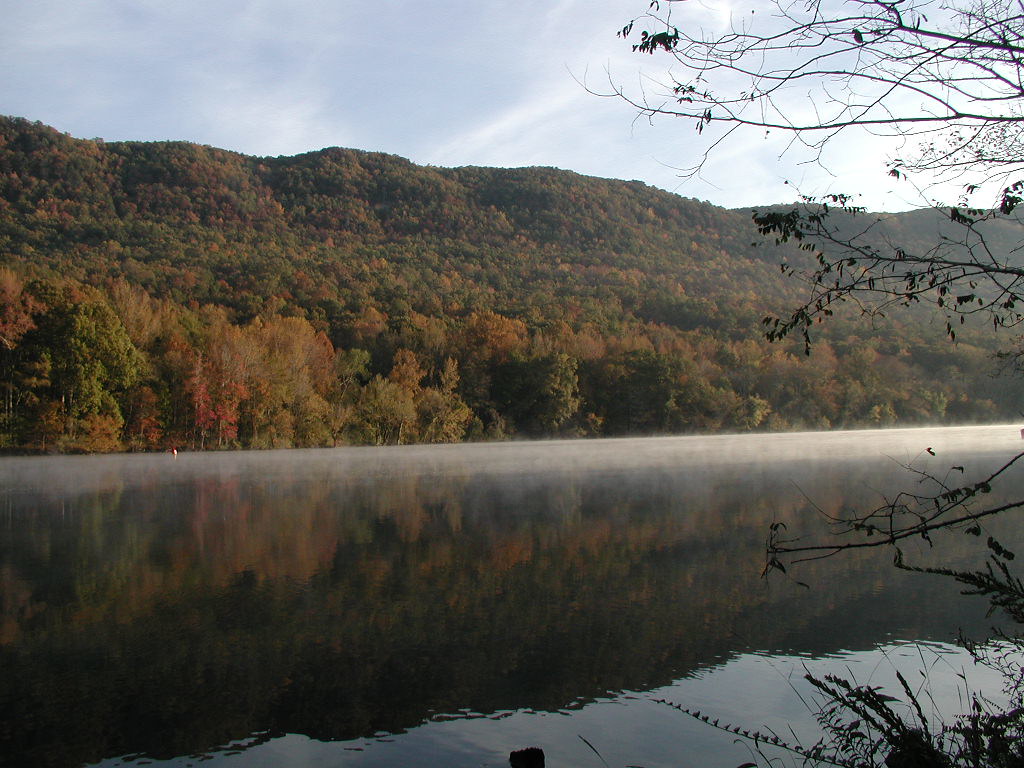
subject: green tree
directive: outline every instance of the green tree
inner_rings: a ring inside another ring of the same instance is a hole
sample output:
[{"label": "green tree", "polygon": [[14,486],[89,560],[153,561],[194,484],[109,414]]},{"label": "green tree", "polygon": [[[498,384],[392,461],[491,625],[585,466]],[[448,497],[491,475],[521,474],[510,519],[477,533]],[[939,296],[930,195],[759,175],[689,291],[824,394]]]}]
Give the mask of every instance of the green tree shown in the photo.
[{"label": "green tree", "polygon": [[493,389],[495,400],[501,412],[507,415],[518,431],[535,436],[557,434],[571,424],[580,407],[579,386],[577,375],[578,362],[564,353],[555,352],[538,356],[515,356],[495,369]]},{"label": "green tree", "polygon": [[349,438],[355,418],[356,410],[363,384],[369,379],[370,354],[365,350],[359,349],[337,350],[335,357],[331,382],[326,395],[328,405],[327,424],[333,445],[341,444]]},{"label": "green tree", "polygon": [[416,406],[419,423],[419,435],[422,442],[435,443],[454,443],[462,440],[473,417],[472,411],[459,395],[457,389],[459,381],[458,364],[454,358],[445,358],[439,377],[439,385],[435,387],[426,387],[421,389],[416,400]]},{"label": "green tree", "polygon": [[386,445],[401,444],[413,441],[418,420],[414,398],[412,392],[391,380],[377,375],[372,378],[362,390],[354,410],[351,430],[359,442],[375,445]]},{"label": "green tree", "polygon": [[635,350],[605,359],[587,367],[584,392],[590,410],[599,416],[606,434],[623,435],[661,434],[682,427],[678,399],[682,393],[680,381],[682,366],[679,361],[651,350]]},{"label": "green tree", "polygon": [[[110,450],[119,446],[121,429],[124,423],[122,408],[131,389],[139,379],[143,369],[143,356],[133,345],[118,317],[97,291],[80,286],[33,283],[29,287],[43,308],[34,316],[35,327],[21,338],[25,353],[21,360],[22,369],[33,381],[38,414],[50,413],[60,419],[60,438],[71,448],[87,450]],[[40,426],[48,421],[41,418]]]},{"label": "green tree", "polygon": [[331,387],[335,355],[333,347],[324,333],[318,333],[305,318],[272,317],[265,322],[257,320],[242,330],[252,361],[247,380],[247,399],[242,405],[249,431],[249,444],[253,447],[282,447],[324,445],[330,442],[327,420],[329,405],[326,398]]}]

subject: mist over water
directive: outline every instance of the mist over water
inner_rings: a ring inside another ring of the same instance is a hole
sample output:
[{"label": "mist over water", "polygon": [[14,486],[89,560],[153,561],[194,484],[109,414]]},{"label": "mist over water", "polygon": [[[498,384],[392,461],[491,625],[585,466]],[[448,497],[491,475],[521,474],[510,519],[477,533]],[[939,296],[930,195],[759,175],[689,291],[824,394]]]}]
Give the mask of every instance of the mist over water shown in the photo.
[{"label": "mist over water", "polygon": [[[778,671],[814,658],[848,665],[888,647],[889,658],[903,659],[900,642],[924,639],[962,665],[947,644],[959,629],[985,630],[985,603],[966,600],[945,580],[895,573],[888,553],[859,553],[802,567],[798,577],[813,587],[760,578],[769,521],[815,536],[827,532],[818,513],[870,508],[901,488],[920,487],[921,472],[961,482],[993,471],[1024,448],[1019,425],[958,428],[198,454],[0,459],[0,741],[0,765],[121,765],[133,754],[185,766],[200,756],[237,765],[505,765],[508,750],[537,743],[566,765],[600,764],[576,734],[605,739],[602,755],[628,765],[701,765],[728,746],[652,700],[651,690],[753,719],[777,717],[787,685]],[[974,562],[985,546],[973,537],[956,536],[940,543],[943,562]],[[1024,478],[1014,468],[996,492],[1024,496]],[[1005,545],[1021,538],[1012,520],[998,524]],[[910,557],[933,557],[927,547],[908,548]]]},{"label": "mist over water", "polygon": [[[930,428],[671,437],[533,441],[468,444],[195,453],[47,457],[43,461],[29,456],[0,459],[0,485],[9,491],[78,493],[114,483],[129,486],[167,479],[222,477],[249,472],[268,472],[298,479],[304,475],[417,476],[431,474],[486,473],[494,476],[560,473],[672,470],[685,472],[709,466],[790,462],[836,463],[854,459],[883,460],[897,468],[907,463],[926,468],[967,453],[981,460],[986,456],[1007,457],[1024,448],[1020,424]],[[937,456],[925,455],[929,447]]]}]

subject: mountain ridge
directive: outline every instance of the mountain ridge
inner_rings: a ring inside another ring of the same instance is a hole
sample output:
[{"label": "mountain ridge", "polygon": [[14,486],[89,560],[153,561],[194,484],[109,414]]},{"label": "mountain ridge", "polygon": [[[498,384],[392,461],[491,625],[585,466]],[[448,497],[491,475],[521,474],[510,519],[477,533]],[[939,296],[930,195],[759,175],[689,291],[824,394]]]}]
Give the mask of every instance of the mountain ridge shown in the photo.
[{"label": "mountain ridge", "polygon": [[[512,436],[639,434],[727,429],[819,427],[1007,417],[1017,412],[1019,387],[994,386],[978,378],[992,342],[968,329],[957,348],[934,341],[925,315],[900,317],[887,329],[872,329],[845,315],[823,329],[819,354],[801,369],[796,348],[761,341],[763,316],[799,303],[801,286],[779,276],[779,262],[807,257],[759,237],[747,211],[719,208],[636,182],[602,179],[550,168],[428,168],[386,153],[336,148],[268,159],[185,142],[111,142],[77,139],[21,117],[0,120],[0,267],[6,268],[7,336],[18,341],[1,351],[8,402],[1,431],[8,446],[91,450],[169,444],[253,446],[426,441]],[[67,345],[82,306],[95,306],[91,323],[129,344],[116,360],[95,361],[98,370],[131,368],[129,376],[78,375],[92,364],[75,357],[54,368],[54,345]],[[885,215],[904,239],[926,242],[934,231],[895,215]],[[302,362],[282,362],[282,332],[305,340]],[[297,365],[303,376],[275,373],[279,393],[268,395],[267,370]],[[42,440],[38,428],[46,402],[56,409],[50,436]],[[142,411],[154,426],[148,436],[139,421]],[[249,363],[232,361],[248,343]],[[872,375],[865,359],[884,370]]]}]

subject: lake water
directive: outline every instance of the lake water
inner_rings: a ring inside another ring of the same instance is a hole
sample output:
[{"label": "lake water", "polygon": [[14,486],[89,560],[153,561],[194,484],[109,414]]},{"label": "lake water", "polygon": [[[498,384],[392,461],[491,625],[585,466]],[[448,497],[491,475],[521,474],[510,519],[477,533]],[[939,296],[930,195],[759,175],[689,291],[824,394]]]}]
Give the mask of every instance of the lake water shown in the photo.
[{"label": "lake water", "polygon": [[[997,685],[951,644],[958,630],[984,633],[986,605],[941,578],[895,572],[890,553],[865,552],[802,565],[793,577],[760,578],[768,523],[784,521],[791,531],[822,532],[819,512],[872,508],[901,488],[920,488],[903,464],[944,477],[955,464],[980,477],[1024,449],[1018,426],[270,452],[0,459],[0,765],[507,766],[510,750],[540,745],[550,766],[734,766],[748,757],[745,746],[655,700],[664,698],[743,726],[793,727],[812,736],[814,711],[801,678],[805,671],[851,670],[859,682],[893,680],[894,671],[927,676],[937,707],[956,707],[964,671],[975,686]],[[976,562],[985,540],[959,535],[935,543],[945,562]],[[997,490],[1024,496],[1024,475],[1014,469]],[[1001,521],[998,533],[1010,547],[1021,538],[1013,521]],[[925,563],[935,552],[911,551]]]}]

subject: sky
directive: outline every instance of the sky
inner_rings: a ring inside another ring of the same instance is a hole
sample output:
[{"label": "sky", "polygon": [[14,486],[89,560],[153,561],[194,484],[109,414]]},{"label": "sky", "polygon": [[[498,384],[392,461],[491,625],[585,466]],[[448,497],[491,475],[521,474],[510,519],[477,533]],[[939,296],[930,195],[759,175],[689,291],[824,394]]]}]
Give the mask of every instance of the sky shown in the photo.
[{"label": "sky", "polygon": [[[668,72],[668,60],[635,53],[615,33],[648,6],[645,0],[190,0],[0,0],[0,113],[37,120],[76,137],[108,140],[185,140],[259,156],[293,155],[334,145],[397,154],[420,164],[439,166],[551,166],[594,176],[634,180],[729,208],[794,201],[798,194],[861,193],[856,202],[874,210],[906,210],[922,203],[912,190],[887,177],[885,163],[893,149],[876,136],[851,137],[824,158],[824,167],[787,148],[781,136],[744,135],[717,149],[698,178],[686,178],[680,169],[695,165],[709,141],[684,120],[646,120],[621,100],[599,96],[615,86],[650,89]],[[742,9],[742,0],[693,0],[674,20],[714,29]]]}]

